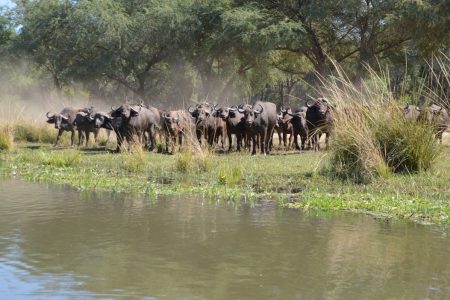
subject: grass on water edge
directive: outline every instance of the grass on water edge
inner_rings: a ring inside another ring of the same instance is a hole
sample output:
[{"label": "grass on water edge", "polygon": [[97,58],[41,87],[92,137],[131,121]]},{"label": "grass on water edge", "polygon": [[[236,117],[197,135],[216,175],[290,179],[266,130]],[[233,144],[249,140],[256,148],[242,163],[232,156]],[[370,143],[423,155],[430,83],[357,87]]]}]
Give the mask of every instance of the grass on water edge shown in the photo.
[{"label": "grass on water edge", "polygon": [[203,151],[200,155],[181,152],[171,155],[152,153],[135,149],[130,153],[112,154],[102,148],[54,149],[48,145],[36,144],[17,144],[13,150],[0,153],[0,174],[18,176],[32,181],[67,184],[81,190],[99,190],[143,194],[151,196],[193,194],[219,201],[235,201],[261,199],[273,199],[288,207],[299,208],[310,211],[322,210],[326,211],[341,210],[358,211],[428,223],[449,223],[450,205],[450,147],[444,146],[441,154],[433,168],[425,172],[407,175],[392,174],[387,178],[376,178],[366,184],[356,184],[350,180],[334,179],[323,172],[322,167],[330,158],[327,152],[305,152],[297,154],[281,152],[286,155],[275,155],[251,157],[248,153],[234,153],[223,155]]}]

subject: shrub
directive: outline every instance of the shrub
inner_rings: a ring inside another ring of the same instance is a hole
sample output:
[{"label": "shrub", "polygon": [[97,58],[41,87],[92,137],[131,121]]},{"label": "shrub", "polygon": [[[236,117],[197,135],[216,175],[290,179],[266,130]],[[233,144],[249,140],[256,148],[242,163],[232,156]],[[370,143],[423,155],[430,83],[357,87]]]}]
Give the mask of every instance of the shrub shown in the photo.
[{"label": "shrub", "polygon": [[192,153],[189,151],[183,151],[178,153],[177,152],[175,159],[175,164],[176,170],[181,172],[185,173],[191,168],[192,164]]},{"label": "shrub", "polygon": [[0,151],[7,151],[12,149],[13,145],[13,134],[11,128],[8,126],[2,126],[4,127],[0,127]]},{"label": "shrub", "polygon": [[384,75],[377,75],[370,69],[371,77],[367,80],[362,82],[360,87],[355,86],[342,74],[324,80],[324,92],[334,101],[336,108],[333,112],[334,120],[334,129],[332,141],[330,167],[331,174],[357,182],[368,182],[377,177],[385,177],[394,172],[417,172],[429,169],[441,151],[437,143],[430,125],[414,121],[409,121],[404,117],[402,108],[393,97],[389,89],[389,78]]},{"label": "shrub", "polygon": [[240,166],[241,165],[234,165],[230,166],[229,164],[225,164],[219,168],[218,175],[218,183],[222,185],[225,185],[232,186],[240,184],[242,180],[242,170]]}]

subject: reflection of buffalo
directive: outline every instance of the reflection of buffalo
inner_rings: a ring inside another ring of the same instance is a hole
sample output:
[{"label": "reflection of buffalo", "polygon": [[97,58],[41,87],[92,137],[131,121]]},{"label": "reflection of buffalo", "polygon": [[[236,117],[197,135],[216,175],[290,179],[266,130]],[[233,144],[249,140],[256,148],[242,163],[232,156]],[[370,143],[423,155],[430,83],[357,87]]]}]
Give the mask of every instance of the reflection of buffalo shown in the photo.
[{"label": "reflection of buffalo", "polygon": [[193,129],[194,124],[191,116],[185,111],[181,110],[176,111],[164,112],[161,115],[162,130],[164,131],[166,144],[166,152],[169,152],[169,141],[172,140],[172,153],[178,138],[178,143],[181,148],[183,135],[190,134]]},{"label": "reflection of buffalo", "polygon": [[47,123],[54,124],[55,128],[58,129],[58,133],[56,141],[55,146],[59,145],[61,142],[61,136],[64,131],[71,131],[71,146],[75,145],[74,144],[76,126],[74,124],[77,114],[81,112],[86,113],[90,113],[91,108],[77,109],[78,108],[65,107],[61,112],[57,114],[49,115],[51,113],[47,111],[46,117],[47,115]]},{"label": "reflection of buffalo", "polygon": [[256,141],[259,136],[261,153],[265,155],[270,152],[271,141],[273,133],[277,120],[276,106],[274,103],[268,102],[257,101],[253,106],[246,104],[248,105],[241,106],[238,110],[239,112],[244,114],[246,132],[248,136],[252,138],[253,147],[252,148],[252,155],[256,155]]}]

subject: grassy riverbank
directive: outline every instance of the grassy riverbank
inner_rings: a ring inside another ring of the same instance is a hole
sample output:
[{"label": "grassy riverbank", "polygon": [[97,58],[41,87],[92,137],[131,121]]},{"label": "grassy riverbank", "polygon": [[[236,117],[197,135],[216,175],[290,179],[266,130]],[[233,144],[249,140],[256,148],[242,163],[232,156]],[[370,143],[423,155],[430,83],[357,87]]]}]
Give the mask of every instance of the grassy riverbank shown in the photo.
[{"label": "grassy riverbank", "polygon": [[326,152],[315,153],[309,152],[297,154],[280,152],[266,157],[235,153],[224,155],[205,152],[201,155],[192,155],[188,153],[169,155],[136,151],[132,154],[112,154],[101,148],[83,148],[79,150],[63,149],[53,149],[49,145],[37,144],[19,144],[11,151],[0,154],[0,172],[7,176],[13,175],[33,181],[66,184],[81,190],[101,190],[141,194],[146,194],[150,196],[181,194],[195,194],[203,197],[231,201],[253,200],[260,198],[269,198],[281,202],[284,206],[299,208],[309,211],[355,210],[395,218],[404,218],[420,222],[449,223],[450,203],[450,147],[445,146],[441,155],[432,169],[425,173],[409,175],[393,175],[388,178],[380,178],[368,184],[355,184],[332,178],[321,173],[321,166],[329,160]]}]

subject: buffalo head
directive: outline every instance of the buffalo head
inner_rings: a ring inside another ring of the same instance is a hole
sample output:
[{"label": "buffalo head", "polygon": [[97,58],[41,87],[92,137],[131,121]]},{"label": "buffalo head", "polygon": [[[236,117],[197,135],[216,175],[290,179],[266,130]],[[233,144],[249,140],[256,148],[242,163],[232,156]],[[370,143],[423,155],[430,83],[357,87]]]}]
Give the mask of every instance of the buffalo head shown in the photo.
[{"label": "buffalo head", "polygon": [[61,114],[55,114],[51,116],[49,116],[49,112],[48,111],[46,115],[48,119],[47,122],[48,123],[54,124],[54,125],[56,129],[60,129],[62,124],[63,124],[67,123],[69,119],[68,116]]},{"label": "buffalo head", "polygon": [[247,126],[251,126],[254,122],[258,115],[262,113],[263,111],[264,110],[262,106],[258,104],[257,107],[252,106],[248,104],[241,106],[238,109],[239,112],[244,114],[245,125]]},{"label": "buffalo head", "polygon": [[130,119],[132,117],[138,116],[140,111],[142,108],[142,106],[132,106],[128,104],[124,104],[119,107],[111,107],[111,117],[115,118],[120,117],[126,120]]}]

